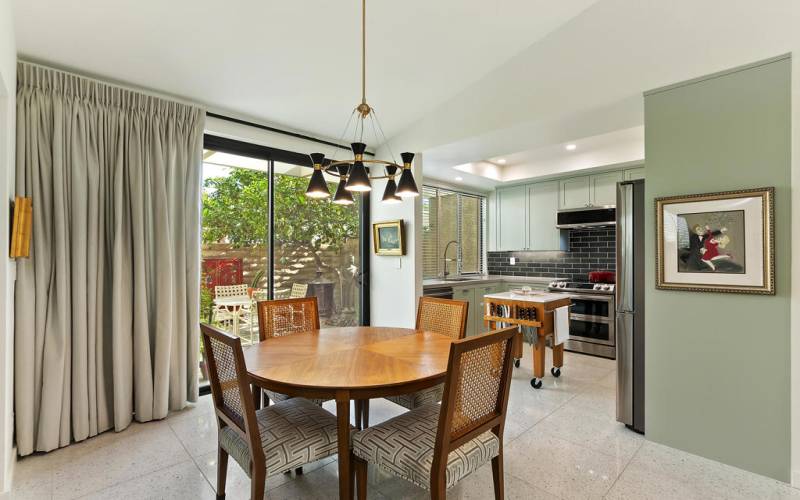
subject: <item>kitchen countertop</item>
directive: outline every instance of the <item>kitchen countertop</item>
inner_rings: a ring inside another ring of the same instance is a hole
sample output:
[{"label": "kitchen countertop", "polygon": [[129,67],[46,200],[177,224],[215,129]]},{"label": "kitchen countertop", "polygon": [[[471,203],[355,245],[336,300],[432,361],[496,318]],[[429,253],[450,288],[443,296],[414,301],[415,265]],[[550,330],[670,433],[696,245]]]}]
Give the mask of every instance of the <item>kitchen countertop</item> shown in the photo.
[{"label": "kitchen countertop", "polygon": [[520,276],[496,275],[483,275],[479,276],[469,276],[457,281],[451,280],[444,280],[436,278],[423,280],[423,287],[444,286],[456,286],[485,284],[489,284],[503,282],[536,283],[548,284],[553,281],[563,280],[567,280],[567,278],[540,277]]}]

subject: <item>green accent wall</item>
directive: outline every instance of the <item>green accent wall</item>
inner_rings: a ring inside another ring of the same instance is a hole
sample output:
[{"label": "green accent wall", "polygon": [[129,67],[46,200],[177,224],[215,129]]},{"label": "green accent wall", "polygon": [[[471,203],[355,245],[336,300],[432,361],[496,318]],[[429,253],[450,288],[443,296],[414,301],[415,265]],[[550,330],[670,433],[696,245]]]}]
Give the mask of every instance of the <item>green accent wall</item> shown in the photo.
[{"label": "green accent wall", "polygon": [[[791,61],[788,56],[645,93],[646,222],[646,433],[648,439],[783,481],[790,480],[790,335],[791,207],[790,203]],[[765,296],[664,291],[655,289],[655,197],[753,188],[775,186],[777,296]]]}]

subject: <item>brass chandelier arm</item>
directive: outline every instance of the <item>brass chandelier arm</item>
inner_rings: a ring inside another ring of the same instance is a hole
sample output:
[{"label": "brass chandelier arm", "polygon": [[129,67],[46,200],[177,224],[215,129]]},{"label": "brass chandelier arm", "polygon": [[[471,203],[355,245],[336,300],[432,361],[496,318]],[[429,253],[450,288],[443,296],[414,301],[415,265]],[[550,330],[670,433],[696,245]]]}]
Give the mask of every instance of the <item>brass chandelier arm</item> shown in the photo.
[{"label": "brass chandelier arm", "polygon": [[[335,169],[340,165],[352,165],[353,160],[346,160],[342,161],[332,161],[322,167],[326,174],[338,177],[344,177]],[[393,162],[376,159],[362,159],[361,162],[365,164],[371,164],[389,166],[393,166],[402,171],[403,166]],[[392,175],[385,174],[380,176],[369,175],[369,179],[389,179],[394,178],[400,175],[398,172]]]}]

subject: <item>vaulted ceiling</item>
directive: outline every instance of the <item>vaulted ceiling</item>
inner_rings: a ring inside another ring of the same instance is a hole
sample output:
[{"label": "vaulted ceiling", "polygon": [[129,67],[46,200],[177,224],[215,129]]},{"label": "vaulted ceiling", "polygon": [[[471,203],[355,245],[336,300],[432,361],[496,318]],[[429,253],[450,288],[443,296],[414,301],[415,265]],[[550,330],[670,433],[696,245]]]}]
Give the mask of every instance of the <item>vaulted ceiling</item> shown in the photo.
[{"label": "vaulted ceiling", "polygon": [[[360,2],[356,0],[114,0],[85,0],[78,2],[46,0],[14,0],[17,44],[22,57],[136,85],[205,103],[210,107],[329,138],[338,138],[351,111],[360,100]],[[367,99],[376,109],[388,137],[393,135],[589,7],[595,0],[554,1],[550,0],[404,0],[368,0],[367,5]]]}]

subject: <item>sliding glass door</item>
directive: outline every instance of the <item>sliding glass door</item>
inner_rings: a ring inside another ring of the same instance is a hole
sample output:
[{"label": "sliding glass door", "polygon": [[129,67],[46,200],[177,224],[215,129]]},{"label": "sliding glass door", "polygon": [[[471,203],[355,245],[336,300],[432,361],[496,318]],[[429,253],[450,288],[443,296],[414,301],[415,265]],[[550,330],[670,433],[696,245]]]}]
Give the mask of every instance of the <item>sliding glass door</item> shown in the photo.
[{"label": "sliding glass door", "polygon": [[[307,155],[206,135],[203,171],[201,321],[210,322],[242,338],[244,343],[258,342],[258,319],[255,305],[258,300],[311,296],[317,296],[322,327],[360,325],[368,322],[364,300],[368,296],[364,253],[368,238],[369,204],[356,195],[353,205],[336,205],[327,200],[308,199],[304,194],[312,171]],[[330,178],[331,193],[335,190],[335,178]],[[201,375],[206,376],[201,364]]]},{"label": "sliding glass door", "polygon": [[[306,293],[317,297],[322,326],[354,326],[360,323],[361,244],[360,196],[355,196],[355,203],[351,205],[337,205],[325,200],[307,198],[304,194],[313,168],[281,162],[275,162],[273,179],[274,191],[273,228],[273,295],[277,299],[299,294],[306,289]],[[330,185],[332,193],[336,185]]]}]

